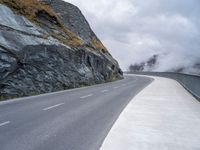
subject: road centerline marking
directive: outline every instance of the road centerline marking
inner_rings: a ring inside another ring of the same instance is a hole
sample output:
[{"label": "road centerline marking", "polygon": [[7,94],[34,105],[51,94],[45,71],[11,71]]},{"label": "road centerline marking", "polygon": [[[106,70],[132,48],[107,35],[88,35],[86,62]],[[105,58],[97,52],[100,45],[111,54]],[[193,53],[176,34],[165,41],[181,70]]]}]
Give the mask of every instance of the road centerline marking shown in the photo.
[{"label": "road centerline marking", "polygon": [[44,111],[52,109],[58,107],[62,105],[64,105],[64,103],[60,103],[49,107],[47,107],[43,109]]},{"label": "road centerline marking", "polygon": [[103,90],[100,92],[104,93],[109,91],[108,90]]},{"label": "road centerline marking", "polygon": [[10,123],[10,121],[5,121],[7,122],[0,123],[0,127],[3,126],[4,126]]},{"label": "road centerline marking", "polygon": [[120,88],[118,86],[113,88],[116,88],[114,89]]},{"label": "road centerline marking", "polygon": [[87,95],[80,97],[82,99],[93,96],[93,94],[88,94],[90,95]]}]

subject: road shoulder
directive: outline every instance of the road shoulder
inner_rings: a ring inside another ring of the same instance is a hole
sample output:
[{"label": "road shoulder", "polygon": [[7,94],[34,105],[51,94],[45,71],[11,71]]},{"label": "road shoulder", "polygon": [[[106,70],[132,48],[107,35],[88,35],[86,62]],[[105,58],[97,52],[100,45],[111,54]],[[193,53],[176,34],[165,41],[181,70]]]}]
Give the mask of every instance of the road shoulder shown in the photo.
[{"label": "road shoulder", "polygon": [[122,113],[119,118],[114,125],[106,138],[100,150],[120,150],[124,149],[129,150],[157,150],[164,149],[177,150],[181,150],[200,149],[200,135],[196,133],[200,130],[200,103],[189,93],[175,80],[159,77],[154,77],[155,80],[135,97],[133,99]]}]

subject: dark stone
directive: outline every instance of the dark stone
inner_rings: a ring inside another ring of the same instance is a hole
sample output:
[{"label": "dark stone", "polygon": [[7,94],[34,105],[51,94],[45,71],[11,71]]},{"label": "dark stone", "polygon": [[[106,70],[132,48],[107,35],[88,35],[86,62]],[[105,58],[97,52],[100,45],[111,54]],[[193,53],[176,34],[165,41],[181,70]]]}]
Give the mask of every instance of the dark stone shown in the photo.
[{"label": "dark stone", "polygon": [[39,27],[21,16],[15,14],[7,7],[0,4],[0,12],[5,12],[4,16],[0,16],[0,36],[0,97],[5,99],[9,98],[32,95],[56,91],[102,83],[120,79],[124,76],[116,60],[108,53],[103,53],[97,49],[90,50],[88,46],[93,38],[98,39],[83,16],[78,8],[68,3],[66,3],[60,0],[52,0],[50,1],[46,0],[46,3],[53,7],[57,14],[60,15],[63,25],[79,36],[85,41],[85,45],[74,47],[65,44],[52,36],[52,33],[57,33],[61,36],[67,39],[68,35],[60,30],[60,28],[56,26],[61,23],[55,18],[42,11],[38,11],[36,14],[38,18],[43,25]]}]

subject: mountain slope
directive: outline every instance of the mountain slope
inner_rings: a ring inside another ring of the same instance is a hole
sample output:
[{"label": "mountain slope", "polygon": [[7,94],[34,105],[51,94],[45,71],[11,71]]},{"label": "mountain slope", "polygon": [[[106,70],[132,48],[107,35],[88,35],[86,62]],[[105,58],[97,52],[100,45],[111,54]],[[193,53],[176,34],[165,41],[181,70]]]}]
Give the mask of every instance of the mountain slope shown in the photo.
[{"label": "mountain slope", "polygon": [[123,74],[116,60],[112,58],[112,57],[91,29],[89,25],[77,7],[60,0],[47,0],[43,1],[29,0],[0,0],[0,93],[1,99],[32,95],[37,94],[56,91],[71,88],[111,81],[122,78]]}]

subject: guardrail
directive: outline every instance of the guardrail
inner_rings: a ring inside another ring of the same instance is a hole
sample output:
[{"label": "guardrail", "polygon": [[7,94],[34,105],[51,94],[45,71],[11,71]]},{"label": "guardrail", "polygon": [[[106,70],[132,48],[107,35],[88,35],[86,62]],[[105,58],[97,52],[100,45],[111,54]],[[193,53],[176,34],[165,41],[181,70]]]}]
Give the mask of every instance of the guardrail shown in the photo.
[{"label": "guardrail", "polygon": [[179,73],[165,72],[126,72],[129,74],[134,74],[149,75],[163,77],[165,77],[173,79],[177,81],[187,90],[198,100],[200,101],[200,76],[196,75],[192,75]]}]

